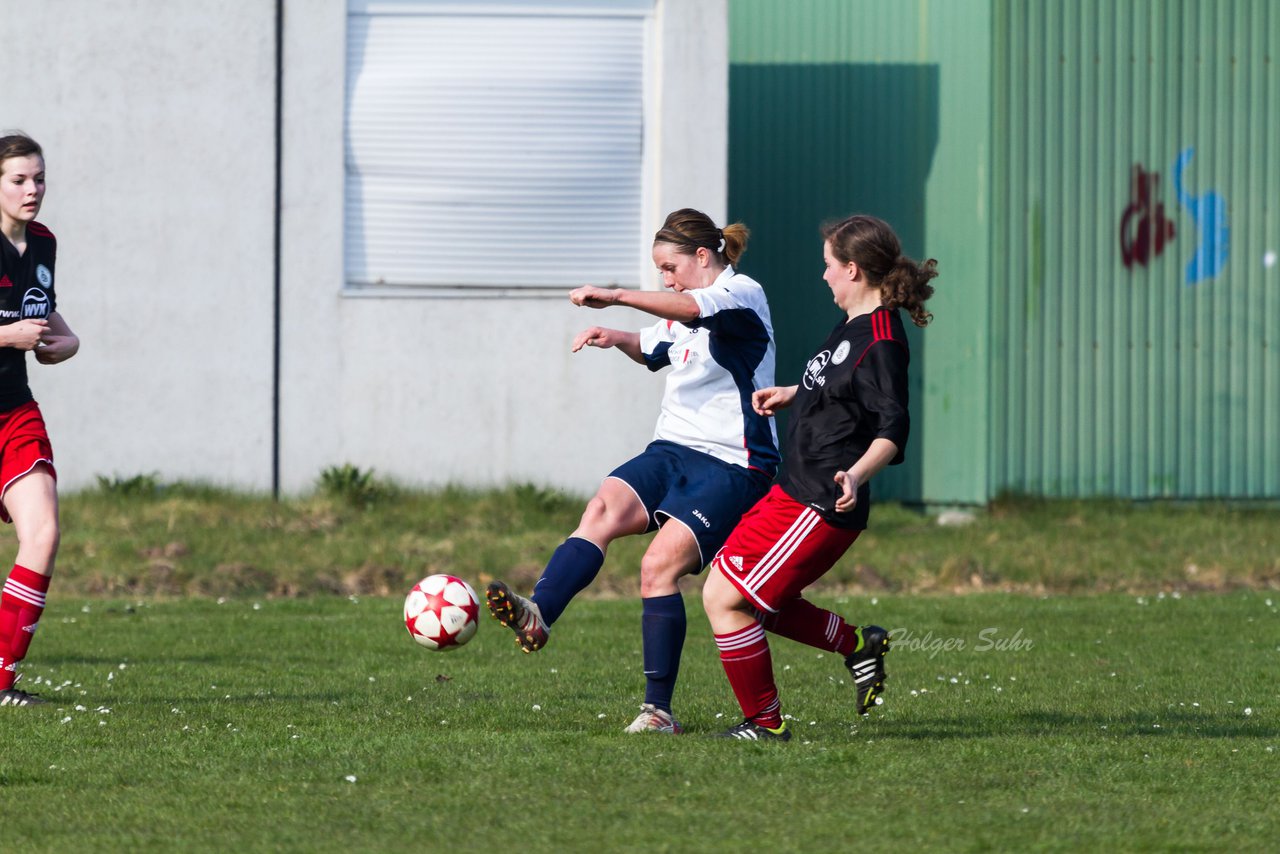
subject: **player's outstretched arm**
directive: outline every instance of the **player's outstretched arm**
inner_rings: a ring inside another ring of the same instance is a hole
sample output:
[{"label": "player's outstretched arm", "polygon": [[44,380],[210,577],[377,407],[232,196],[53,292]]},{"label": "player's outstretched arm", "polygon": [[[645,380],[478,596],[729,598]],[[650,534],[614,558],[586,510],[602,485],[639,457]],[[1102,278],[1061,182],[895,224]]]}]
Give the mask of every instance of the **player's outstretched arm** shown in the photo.
[{"label": "player's outstretched arm", "polygon": [[42,364],[56,364],[70,359],[78,352],[80,341],[59,313],[55,311],[49,315],[46,330],[41,339],[41,345],[35,350],[36,360]]},{"label": "player's outstretched arm", "polygon": [[757,414],[768,417],[775,415],[777,411],[791,405],[799,387],[794,385],[787,387],[769,387],[757,390],[752,395],[752,406]]},{"label": "player's outstretched arm", "polygon": [[698,319],[702,313],[695,299],[686,293],[647,291],[638,291],[616,288],[605,288],[587,285],[570,291],[570,300],[576,305],[592,308],[603,308],[609,306],[625,306],[637,309],[667,320],[686,322]]},{"label": "player's outstretched arm", "polygon": [[641,350],[639,333],[599,327],[591,327],[577,334],[573,342],[572,352],[576,353],[586,346],[604,349],[615,347],[637,363],[644,364],[645,360]]}]

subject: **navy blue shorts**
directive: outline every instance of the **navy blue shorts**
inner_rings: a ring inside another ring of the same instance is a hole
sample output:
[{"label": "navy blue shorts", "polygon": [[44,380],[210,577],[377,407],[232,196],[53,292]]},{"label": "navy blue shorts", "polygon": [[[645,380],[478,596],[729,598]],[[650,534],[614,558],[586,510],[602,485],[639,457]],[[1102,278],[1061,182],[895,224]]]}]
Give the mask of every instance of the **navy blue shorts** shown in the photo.
[{"label": "navy blue shorts", "polygon": [[654,531],[668,519],[681,523],[693,533],[700,551],[699,572],[717,553],[744,513],[767,493],[772,480],[763,473],[719,460],[709,455],[669,441],[659,440],[651,443],[643,453],[618,467],[608,476],[625,482],[639,498],[649,518],[648,531]]}]

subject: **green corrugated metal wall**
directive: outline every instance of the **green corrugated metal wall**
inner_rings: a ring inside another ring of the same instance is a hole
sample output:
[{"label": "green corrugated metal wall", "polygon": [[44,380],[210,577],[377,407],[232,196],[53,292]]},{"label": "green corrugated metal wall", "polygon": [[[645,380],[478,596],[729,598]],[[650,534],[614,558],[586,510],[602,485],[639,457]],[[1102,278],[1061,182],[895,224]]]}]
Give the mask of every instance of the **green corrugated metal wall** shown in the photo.
[{"label": "green corrugated metal wall", "polygon": [[1271,54],[1280,42],[1280,10],[1267,0],[1080,0],[922,0],[912,4],[834,0],[730,0],[730,214],[756,229],[744,266],[769,289],[779,336],[780,380],[796,374],[809,350],[839,317],[820,278],[818,223],[860,209],[894,222],[909,254],[939,258],[934,324],[914,339],[913,437],[907,465],[882,477],[879,493],[932,504],[981,503],[1005,489],[1051,495],[1275,497],[1280,494],[1280,264],[1280,226],[1280,84]]},{"label": "green corrugated metal wall", "polygon": [[992,486],[1038,494],[1152,497],[1266,497],[1280,495],[1280,292],[1273,252],[1280,251],[1280,87],[1271,53],[1280,42],[1280,8],[1268,0],[1022,2],[999,0],[995,11],[992,292]]}]

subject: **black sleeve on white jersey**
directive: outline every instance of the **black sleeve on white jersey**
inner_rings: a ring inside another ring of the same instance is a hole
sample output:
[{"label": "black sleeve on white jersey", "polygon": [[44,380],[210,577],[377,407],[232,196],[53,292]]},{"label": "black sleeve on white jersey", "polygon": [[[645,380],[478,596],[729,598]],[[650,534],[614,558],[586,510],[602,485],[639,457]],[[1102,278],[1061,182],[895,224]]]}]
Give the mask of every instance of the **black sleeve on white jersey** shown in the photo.
[{"label": "black sleeve on white jersey", "polygon": [[888,439],[896,445],[898,451],[890,465],[902,463],[910,428],[910,418],[908,408],[908,351],[901,344],[891,340],[881,340],[872,344],[853,373],[854,391],[863,408],[875,438]]},{"label": "black sleeve on white jersey", "polygon": [[672,342],[666,341],[662,341],[657,344],[652,352],[642,352],[646,367],[651,371],[655,372],[670,365],[670,359],[669,352]]},{"label": "black sleeve on white jersey", "polygon": [[763,290],[758,284],[737,275],[726,283],[687,292],[698,305],[700,316],[684,323],[691,328],[703,328],[715,334],[729,337],[751,339],[768,336],[768,331],[760,314],[761,307],[765,305]]},{"label": "black sleeve on white jersey", "polygon": [[749,308],[737,308],[718,311],[712,315],[696,319],[686,324],[691,327],[700,327],[716,334],[734,338],[753,339],[763,337],[767,339],[768,331],[757,312]]}]

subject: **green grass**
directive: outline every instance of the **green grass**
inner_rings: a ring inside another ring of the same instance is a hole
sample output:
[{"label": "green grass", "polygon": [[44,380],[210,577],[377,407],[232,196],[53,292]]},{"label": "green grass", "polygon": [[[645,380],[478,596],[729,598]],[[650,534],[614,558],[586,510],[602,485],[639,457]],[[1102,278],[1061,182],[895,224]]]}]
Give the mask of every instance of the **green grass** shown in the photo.
[{"label": "green grass", "polygon": [[[497,574],[521,588],[533,584],[554,547],[576,526],[583,500],[527,485],[488,493],[453,488],[431,493],[410,492],[371,480],[355,468],[332,469],[315,496],[280,501],[184,485],[164,486],[146,477],[104,482],[102,488],[66,497],[63,503],[63,539],[57,582],[61,589],[97,595],[205,595],[394,594],[433,572],[451,572],[482,583]],[[1114,501],[1023,501],[1000,500],[965,527],[941,527],[930,517],[888,502],[875,506],[869,529],[823,581],[829,589],[902,592],[996,590],[1025,592],[1182,591],[1280,587],[1280,509],[1203,505],[1136,504]],[[599,593],[635,596],[644,538],[615,542],[595,589]]]},{"label": "green grass", "polygon": [[[638,604],[628,599],[576,601],[542,653],[522,656],[507,633],[487,618],[469,647],[444,655],[414,646],[400,623],[400,598],[123,600],[83,597],[57,585],[26,669],[26,686],[53,699],[52,708],[0,710],[0,835],[13,850],[334,851],[368,850],[815,851],[891,847],[904,850],[1269,849],[1280,835],[1275,779],[1280,778],[1279,597],[1269,592],[1074,596],[881,594],[820,599],[852,618],[898,629],[885,704],[869,719],[852,722],[849,680],[836,658],[779,639],[772,644],[783,702],[797,736],[790,744],[750,744],[705,738],[738,718],[696,597],[689,596],[690,630],[676,707],[690,733],[680,738],[623,736],[641,693]],[[984,637],[1018,646],[989,649]]]},{"label": "green grass", "polygon": [[48,610],[25,667],[25,686],[55,700],[52,708],[0,710],[0,839],[18,850],[350,851],[367,850],[815,851],[890,846],[912,850],[1269,849],[1280,833],[1275,781],[1279,777],[1280,509],[1005,499],[956,528],[891,503],[876,505],[870,529],[817,588],[821,601],[855,619],[897,629],[886,702],[869,720],[852,720],[849,680],[835,658],[782,640],[774,642],[775,670],[796,737],[789,745],[727,743],[706,737],[738,717],[696,595],[689,595],[690,629],[675,706],[690,735],[676,739],[622,735],[642,695],[637,570],[645,538],[616,543],[590,597],[574,603],[545,651],[525,657],[487,617],[469,647],[447,655],[414,646],[400,624],[400,599],[414,580],[436,571],[461,575],[479,586],[496,574],[527,590],[555,545],[575,526],[583,500],[535,487],[412,493],[350,466],[327,470],[313,496],[282,501],[144,477],[114,478],[63,500],[63,544]]}]

